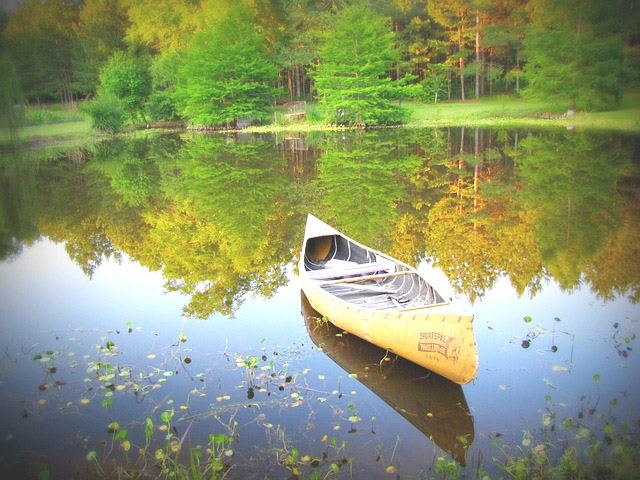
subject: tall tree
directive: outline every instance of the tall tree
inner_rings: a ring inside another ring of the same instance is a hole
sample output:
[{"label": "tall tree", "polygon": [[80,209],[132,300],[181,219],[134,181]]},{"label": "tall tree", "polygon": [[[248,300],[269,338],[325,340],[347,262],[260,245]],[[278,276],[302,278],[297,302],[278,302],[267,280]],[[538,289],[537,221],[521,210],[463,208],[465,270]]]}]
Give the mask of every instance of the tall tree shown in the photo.
[{"label": "tall tree", "polygon": [[0,132],[0,141],[8,140],[10,143],[15,145],[18,141],[18,132],[22,124],[23,115],[22,100],[22,96],[18,77],[13,63],[7,54],[4,52],[0,43]]},{"label": "tall tree", "polygon": [[524,44],[527,63],[525,73],[530,83],[526,91],[530,96],[555,100],[573,108],[592,110],[600,110],[612,107],[620,100],[624,88],[631,77],[631,71],[625,66],[624,56],[627,39],[629,33],[627,19],[637,17],[634,0],[614,0],[607,2],[596,0],[530,0],[533,22],[528,30]]},{"label": "tall tree", "polygon": [[78,20],[74,28],[75,37],[74,41],[75,47],[73,51],[73,67],[75,74],[75,88],[78,92],[87,93],[95,92],[96,88],[99,83],[99,71],[106,63],[112,53],[117,50],[126,50],[125,34],[129,24],[126,11],[121,0],[86,0],[80,10]]},{"label": "tall tree", "polygon": [[[127,39],[134,44],[140,44],[150,47],[156,52],[160,52],[170,49],[183,47],[190,35],[201,28],[202,7],[196,2],[192,0],[165,0],[161,1],[153,0],[124,0],[130,24],[127,31]],[[225,11],[227,1],[217,0],[219,10]],[[205,4],[212,2],[204,0]]]},{"label": "tall tree", "polygon": [[330,121],[342,124],[371,124],[396,123],[402,121],[402,110],[391,101],[400,94],[397,82],[392,81],[387,75],[393,64],[398,61],[399,55],[393,44],[394,34],[391,30],[387,19],[378,15],[364,4],[345,8],[337,14],[332,29],[327,33],[324,44],[319,51],[319,64],[313,75],[320,98],[320,103],[327,113]]},{"label": "tall tree", "polygon": [[467,0],[444,0],[428,3],[428,11],[434,20],[444,27],[447,32],[449,43],[449,56],[446,62],[450,69],[456,72],[460,80],[460,95],[462,100],[466,100],[465,76],[475,72],[475,66],[470,69],[466,68],[469,58],[473,51],[475,39],[475,32],[474,28],[475,16],[471,14]]},{"label": "tall tree", "polygon": [[257,33],[250,13],[243,8],[237,8],[221,19],[212,21],[205,30],[194,35],[193,39],[184,53],[182,65],[179,69],[176,88],[178,101],[184,115],[196,123],[210,125],[232,124],[242,117],[259,117],[266,113],[277,92],[273,86],[277,72],[269,57],[264,37]]},{"label": "tall tree", "polygon": [[73,43],[73,26],[79,13],[75,3],[62,0],[28,0],[12,13],[3,31],[3,38],[15,64],[21,80],[21,85],[24,95],[29,99],[59,100],[63,103],[70,104],[74,101],[72,57]]},{"label": "tall tree", "polygon": [[485,51],[485,74],[489,82],[489,94],[492,95],[494,90],[494,84],[499,81],[504,81],[505,92],[510,90],[511,84],[515,81],[515,92],[518,97],[520,92],[522,72],[522,44],[526,25],[528,21],[526,6],[527,0],[489,0],[486,9],[489,14],[487,22],[482,29],[482,40]]}]

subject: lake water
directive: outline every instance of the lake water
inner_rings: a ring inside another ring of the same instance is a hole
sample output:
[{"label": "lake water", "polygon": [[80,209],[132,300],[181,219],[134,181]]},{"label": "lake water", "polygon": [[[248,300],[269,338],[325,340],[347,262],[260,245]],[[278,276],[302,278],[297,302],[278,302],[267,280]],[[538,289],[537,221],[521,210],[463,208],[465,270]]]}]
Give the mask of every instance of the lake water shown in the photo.
[{"label": "lake water", "polygon": [[[492,131],[467,128],[255,135],[169,135],[107,141],[88,149],[0,156],[0,406],[0,465],[10,478],[163,477],[193,463],[227,478],[433,478],[445,468],[458,468],[470,475],[479,466],[494,476],[510,455],[531,451],[557,458],[571,445],[583,452],[594,445],[606,452],[615,435],[640,429],[638,334],[640,290],[640,138],[561,131]],[[301,292],[296,273],[305,220],[309,211],[363,243],[415,265],[442,294],[474,312],[480,371],[472,382],[461,387],[316,320]]]}]

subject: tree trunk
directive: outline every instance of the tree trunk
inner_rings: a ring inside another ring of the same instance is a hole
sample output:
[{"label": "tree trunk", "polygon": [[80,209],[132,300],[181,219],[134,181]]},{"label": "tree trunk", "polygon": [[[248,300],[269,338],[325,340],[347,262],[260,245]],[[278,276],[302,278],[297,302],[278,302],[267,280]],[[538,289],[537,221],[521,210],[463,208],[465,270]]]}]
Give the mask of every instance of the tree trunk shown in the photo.
[{"label": "tree trunk", "polygon": [[290,69],[287,71],[288,81],[288,88],[290,101],[294,100],[293,99],[293,91],[292,76],[292,72]]},{"label": "tree trunk", "polygon": [[474,134],[475,134],[474,151],[474,156],[476,161],[475,165],[474,174],[474,212],[477,212],[478,202],[479,173],[479,167],[480,139],[479,130],[480,129],[476,128]]},{"label": "tree trunk", "polygon": [[306,85],[307,81],[306,80],[306,74],[305,69],[304,67],[300,67],[301,83],[302,95],[302,99],[306,101]]},{"label": "tree trunk", "polygon": [[[458,50],[459,54],[461,54],[462,49],[463,45],[462,37],[463,33],[462,27],[462,23],[464,19],[464,15],[461,10],[459,14],[460,23],[458,27]],[[460,56],[459,61],[460,74],[461,88],[461,98],[464,102],[465,98],[465,94],[464,75],[462,71],[464,67],[464,59]]]},{"label": "tree trunk", "polygon": [[478,99],[480,98],[480,37],[480,32],[479,28],[480,22],[480,18],[478,13],[476,13],[476,43],[475,47],[476,53],[476,61],[475,84],[475,98]]},{"label": "tree trunk", "polygon": [[[395,74],[396,76],[395,80],[398,80],[400,77],[400,70],[399,63],[401,62],[396,62]],[[394,23],[396,37],[397,36],[399,29],[398,21],[396,19]]]},{"label": "tree trunk", "polygon": [[516,68],[518,72],[518,74],[516,77],[516,97],[519,97],[520,83],[520,56],[519,47],[517,52],[516,59]]},{"label": "tree trunk", "polygon": [[295,97],[297,100],[300,99],[300,75],[299,68],[300,67],[296,66],[295,71]]},{"label": "tree trunk", "polygon": [[[465,166],[463,158],[464,152],[465,128],[464,125],[461,129],[461,137],[459,157],[458,164],[458,168],[461,172]],[[463,209],[462,198],[462,174],[458,172],[457,191],[458,204],[457,211],[458,213],[462,213]]]}]

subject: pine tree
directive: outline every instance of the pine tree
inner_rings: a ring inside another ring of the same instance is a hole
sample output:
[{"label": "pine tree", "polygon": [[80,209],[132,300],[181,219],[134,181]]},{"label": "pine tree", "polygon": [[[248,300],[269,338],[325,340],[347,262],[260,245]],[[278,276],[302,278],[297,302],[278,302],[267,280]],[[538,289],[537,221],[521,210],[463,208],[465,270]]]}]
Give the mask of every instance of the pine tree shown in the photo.
[{"label": "pine tree", "polygon": [[401,109],[391,101],[400,94],[399,84],[391,80],[388,74],[393,65],[399,58],[398,52],[393,46],[394,34],[389,28],[387,19],[376,14],[365,5],[356,5],[340,11],[335,19],[333,27],[327,34],[325,42],[319,51],[319,64],[313,75],[322,108],[326,111],[329,121],[344,124],[380,124],[397,123],[402,121],[403,115]]}]

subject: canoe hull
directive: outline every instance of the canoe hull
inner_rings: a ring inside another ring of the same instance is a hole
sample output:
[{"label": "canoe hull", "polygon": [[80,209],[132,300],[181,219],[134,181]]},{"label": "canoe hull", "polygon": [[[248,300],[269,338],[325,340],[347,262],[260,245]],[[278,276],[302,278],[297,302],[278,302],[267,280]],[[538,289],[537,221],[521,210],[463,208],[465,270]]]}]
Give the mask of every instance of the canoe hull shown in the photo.
[{"label": "canoe hull", "polygon": [[386,258],[394,261],[402,268],[411,269],[413,275],[419,275],[410,267],[356,242],[309,214],[299,266],[301,287],[313,308],[327,318],[332,324],[365,340],[411,361],[459,384],[468,383],[476,376],[478,365],[478,357],[472,321],[474,317],[451,303],[439,303],[418,308],[376,309],[354,303],[334,294],[326,289],[326,283],[311,277],[304,259],[308,241],[330,235],[338,235],[346,239],[354,245],[366,249],[378,258]]},{"label": "canoe hull", "polygon": [[441,376],[426,371],[416,364],[399,357],[387,358],[388,362],[380,362],[386,353],[376,346],[353,335],[345,335],[337,336],[342,330],[330,324],[325,324],[316,320],[322,316],[311,307],[303,292],[301,297],[301,309],[310,338],[326,355],[349,374],[356,374],[356,379],[391,407],[439,447],[452,455],[457,462],[464,466],[468,450],[474,440],[474,422],[461,386]]},{"label": "canoe hull", "polygon": [[477,349],[471,316],[451,315],[444,313],[427,313],[429,308],[404,312],[378,311],[355,306],[332,295],[324,290],[305,276],[301,274],[301,286],[312,307],[326,317],[332,324],[361,338],[460,384],[469,383],[477,374]]}]

